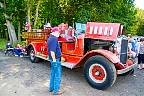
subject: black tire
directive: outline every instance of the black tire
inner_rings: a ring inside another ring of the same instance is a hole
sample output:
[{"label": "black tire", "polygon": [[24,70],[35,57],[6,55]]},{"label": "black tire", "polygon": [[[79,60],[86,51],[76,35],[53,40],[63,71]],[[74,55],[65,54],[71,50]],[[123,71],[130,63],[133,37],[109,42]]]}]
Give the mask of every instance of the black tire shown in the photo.
[{"label": "black tire", "polygon": [[40,60],[41,59],[35,56],[35,52],[33,48],[34,47],[31,47],[29,53],[30,59],[32,63],[38,63]]},{"label": "black tire", "polygon": [[88,59],[85,64],[84,67],[84,74],[85,78],[90,85],[94,88],[101,90],[103,90],[113,85],[115,81],[117,76],[116,71],[114,64],[112,64],[109,60],[108,61],[105,57],[97,55],[98,56],[94,56]]}]

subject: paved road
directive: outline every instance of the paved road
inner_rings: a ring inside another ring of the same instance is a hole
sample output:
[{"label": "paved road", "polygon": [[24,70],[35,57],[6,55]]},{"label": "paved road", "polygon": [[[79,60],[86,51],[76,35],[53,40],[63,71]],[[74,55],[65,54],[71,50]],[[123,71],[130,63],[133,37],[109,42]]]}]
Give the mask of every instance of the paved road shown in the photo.
[{"label": "paved road", "polygon": [[[0,96],[50,96],[50,95],[47,90],[48,90],[49,83],[50,69],[49,63],[45,62],[38,63],[31,63],[29,59],[28,58],[24,58],[12,57],[4,56],[2,52],[0,52]],[[113,86],[104,91],[94,89],[88,85],[88,84],[85,80],[82,73],[82,69],[78,69],[72,70],[65,68],[63,68],[62,87],[65,91],[62,95],[63,96],[144,96],[144,70],[141,70],[135,69],[135,73],[133,75],[123,76],[119,76]]]}]

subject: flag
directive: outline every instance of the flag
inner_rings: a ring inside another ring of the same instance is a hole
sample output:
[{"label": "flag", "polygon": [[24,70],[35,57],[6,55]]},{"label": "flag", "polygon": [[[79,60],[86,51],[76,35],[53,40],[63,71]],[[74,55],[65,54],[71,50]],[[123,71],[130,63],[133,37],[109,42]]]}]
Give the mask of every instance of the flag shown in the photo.
[{"label": "flag", "polygon": [[25,29],[28,33],[31,29],[31,26],[29,22],[26,22],[25,27]]}]

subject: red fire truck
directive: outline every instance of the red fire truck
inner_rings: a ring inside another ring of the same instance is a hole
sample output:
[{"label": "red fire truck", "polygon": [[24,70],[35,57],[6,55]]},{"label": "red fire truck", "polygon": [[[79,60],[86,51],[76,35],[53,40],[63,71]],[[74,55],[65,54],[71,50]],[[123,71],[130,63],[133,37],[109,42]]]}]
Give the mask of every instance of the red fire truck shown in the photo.
[{"label": "red fire truck", "polygon": [[[62,36],[63,33],[64,35],[66,31],[62,31],[59,40],[61,46],[62,56],[62,65],[68,68],[73,69],[79,67],[83,67],[84,73],[85,78],[90,85],[94,88],[101,90],[103,90],[113,85],[117,77],[117,75],[121,74],[125,74],[133,70],[133,69],[135,65],[133,61],[129,58],[128,53],[128,41],[126,37],[122,35],[123,31],[123,27],[121,24],[117,23],[104,23],[88,22],[86,25],[86,31],[76,36],[72,35],[71,35],[73,39],[69,40]],[[48,54],[47,38],[48,38],[50,34],[50,30],[43,30],[40,32],[23,32],[22,36],[27,40],[27,50],[30,57],[30,60],[35,63],[42,59],[49,61]]]}]

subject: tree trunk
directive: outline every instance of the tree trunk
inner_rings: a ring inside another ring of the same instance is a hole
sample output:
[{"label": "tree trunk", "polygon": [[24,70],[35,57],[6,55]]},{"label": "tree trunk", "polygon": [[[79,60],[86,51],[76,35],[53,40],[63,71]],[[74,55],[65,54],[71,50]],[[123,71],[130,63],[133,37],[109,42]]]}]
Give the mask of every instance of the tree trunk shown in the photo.
[{"label": "tree trunk", "polygon": [[6,19],[6,23],[8,30],[9,36],[11,44],[14,45],[17,43],[17,39],[14,26],[13,25],[11,21],[7,20]]},{"label": "tree trunk", "polygon": [[20,30],[21,26],[21,22],[19,20],[18,22],[18,41],[21,42],[21,34]]},{"label": "tree trunk", "polygon": [[[4,14],[6,21],[6,25],[8,30],[8,34],[10,39],[10,43],[13,45],[15,45],[17,43],[17,39],[14,26],[13,25],[11,21],[9,20],[11,20],[9,16],[5,13]],[[6,1],[4,0],[4,4],[3,5],[0,1],[1,6],[0,4],[0,8],[1,7],[5,9],[6,9]]]},{"label": "tree trunk", "polygon": [[36,29],[36,25],[38,20],[38,14],[39,8],[41,1],[42,0],[40,0],[37,2],[36,11],[35,19],[34,26],[35,30]]},{"label": "tree trunk", "polygon": [[31,2],[31,0],[28,0],[27,3],[27,12],[28,22],[30,23],[31,10],[31,5],[32,7]]},{"label": "tree trunk", "polygon": [[9,36],[7,31],[5,31],[5,34],[6,38],[5,36],[6,40],[10,39],[8,38]]}]

